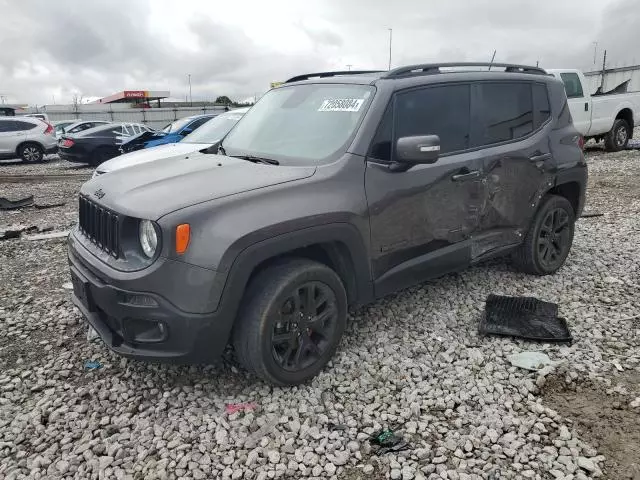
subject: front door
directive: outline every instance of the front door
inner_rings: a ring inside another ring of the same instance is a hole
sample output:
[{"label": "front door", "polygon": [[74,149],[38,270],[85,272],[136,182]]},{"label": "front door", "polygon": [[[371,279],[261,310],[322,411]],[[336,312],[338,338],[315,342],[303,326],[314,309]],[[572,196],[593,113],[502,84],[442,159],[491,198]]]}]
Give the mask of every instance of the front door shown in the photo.
[{"label": "front door", "polygon": [[[372,144],[367,163],[365,182],[371,228],[372,260],[377,295],[381,296],[394,290],[467,266],[470,260],[470,238],[479,226],[479,211],[484,200],[482,160],[476,152],[470,152],[470,86],[465,84],[425,87],[397,93],[391,101]],[[403,173],[389,168],[394,156],[394,146],[398,138],[417,135],[439,135],[441,145],[441,156],[435,163],[416,165]]]}]

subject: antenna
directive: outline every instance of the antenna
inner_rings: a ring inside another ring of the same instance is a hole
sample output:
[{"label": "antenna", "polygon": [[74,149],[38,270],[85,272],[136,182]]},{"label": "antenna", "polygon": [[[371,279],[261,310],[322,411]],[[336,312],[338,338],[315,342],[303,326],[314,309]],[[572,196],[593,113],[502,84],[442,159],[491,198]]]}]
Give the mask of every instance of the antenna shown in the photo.
[{"label": "antenna", "polygon": [[497,50],[494,49],[494,50],[489,66],[488,70],[491,70],[491,67],[494,61],[496,54]]}]

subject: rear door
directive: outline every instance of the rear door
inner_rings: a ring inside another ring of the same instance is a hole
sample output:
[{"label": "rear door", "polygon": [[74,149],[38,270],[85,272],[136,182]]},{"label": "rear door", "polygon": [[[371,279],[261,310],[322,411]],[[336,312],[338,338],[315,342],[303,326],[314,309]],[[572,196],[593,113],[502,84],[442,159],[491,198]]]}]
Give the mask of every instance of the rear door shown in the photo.
[{"label": "rear door", "polygon": [[590,97],[586,96],[583,87],[580,77],[576,72],[566,72],[560,73],[560,77],[564,84],[570,110],[573,120],[574,125],[579,132],[584,136],[588,134],[591,128],[592,116],[592,106],[590,101]]},{"label": "rear door", "polygon": [[551,112],[546,84],[526,81],[508,81],[504,82],[484,82],[475,84],[474,109],[477,119],[474,141],[478,147],[482,148],[486,176],[487,198],[480,219],[481,234],[474,243],[473,258],[477,259],[502,248],[520,243],[524,236],[542,195],[549,187],[550,175],[553,159],[549,143],[549,132],[551,128]]},{"label": "rear door", "polygon": [[[470,238],[479,225],[479,207],[483,202],[482,161],[477,152],[470,151],[470,104],[471,86],[467,84],[448,84],[419,88],[398,92],[388,107],[371,147],[365,174],[365,186],[368,203],[376,294],[380,296],[403,287],[467,266],[470,259]],[[441,145],[441,156],[435,163],[415,165],[405,172],[388,168],[394,157],[394,146],[399,137],[438,134]]]}]

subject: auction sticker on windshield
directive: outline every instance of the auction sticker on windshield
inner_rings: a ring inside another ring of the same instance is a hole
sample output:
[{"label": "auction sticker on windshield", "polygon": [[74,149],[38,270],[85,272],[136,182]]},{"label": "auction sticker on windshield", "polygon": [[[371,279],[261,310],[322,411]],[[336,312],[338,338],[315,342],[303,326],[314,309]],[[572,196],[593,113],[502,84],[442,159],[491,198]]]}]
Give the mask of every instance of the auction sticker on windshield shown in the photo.
[{"label": "auction sticker on windshield", "polygon": [[328,100],[324,100],[320,107],[319,107],[318,111],[331,112],[358,112],[364,102],[364,99],[330,99]]}]

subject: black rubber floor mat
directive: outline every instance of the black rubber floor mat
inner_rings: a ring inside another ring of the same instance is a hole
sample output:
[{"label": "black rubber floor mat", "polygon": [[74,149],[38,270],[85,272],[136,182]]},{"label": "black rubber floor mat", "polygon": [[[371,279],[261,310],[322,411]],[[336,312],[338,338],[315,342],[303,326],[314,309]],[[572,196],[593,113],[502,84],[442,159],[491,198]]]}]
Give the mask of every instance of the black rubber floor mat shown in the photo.
[{"label": "black rubber floor mat", "polygon": [[490,294],[486,301],[485,314],[479,325],[479,333],[486,335],[491,334],[495,335],[512,336],[532,340],[551,342],[569,342],[573,340],[565,319],[558,317],[558,305],[553,303],[545,302],[533,297],[515,297],[501,296]]}]

